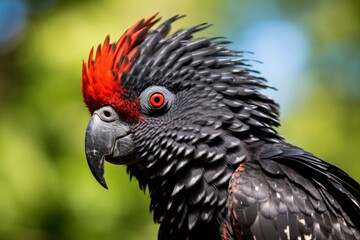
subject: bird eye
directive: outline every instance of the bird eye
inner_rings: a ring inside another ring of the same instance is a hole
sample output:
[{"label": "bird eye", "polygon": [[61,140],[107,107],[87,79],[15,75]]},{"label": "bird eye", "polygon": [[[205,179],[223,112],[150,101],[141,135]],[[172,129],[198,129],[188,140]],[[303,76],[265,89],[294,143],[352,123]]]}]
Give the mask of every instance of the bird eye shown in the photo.
[{"label": "bird eye", "polygon": [[153,115],[165,113],[170,107],[173,101],[174,95],[166,88],[162,86],[153,86],[146,88],[140,95],[140,110],[146,114]]},{"label": "bird eye", "polygon": [[158,92],[151,94],[149,101],[150,99],[150,103],[154,108],[158,108],[162,107],[165,102],[165,98],[163,94],[159,92]]}]

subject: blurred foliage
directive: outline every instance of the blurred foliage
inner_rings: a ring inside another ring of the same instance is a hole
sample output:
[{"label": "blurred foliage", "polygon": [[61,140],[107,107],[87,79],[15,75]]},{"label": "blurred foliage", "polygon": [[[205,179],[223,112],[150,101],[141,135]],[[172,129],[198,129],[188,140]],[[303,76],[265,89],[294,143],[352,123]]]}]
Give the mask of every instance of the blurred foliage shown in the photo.
[{"label": "blurred foliage", "polygon": [[[189,15],[178,26],[188,26],[203,22],[216,23],[205,33],[209,36],[229,35],[229,31],[235,31],[230,27],[240,21],[246,22],[257,17],[257,9],[276,9],[276,13],[290,19],[305,28],[312,42],[311,62],[301,77],[305,87],[297,89],[299,95],[307,96],[297,101],[287,119],[283,119],[283,127],[279,129],[288,140],[305,148],[349,172],[355,179],[360,180],[360,166],[357,148],[360,144],[360,25],[359,4],[358,0],[348,1],[269,1],[263,4],[246,1],[211,2],[203,0],[199,1],[148,1],[84,0],[78,1],[30,0],[25,3],[28,8],[27,21],[22,31],[0,48],[0,151],[2,155],[0,163],[0,239],[119,239],[156,239],[157,225],[152,224],[152,215],[148,213],[149,197],[138,189],[136,181],[129,182],[125,167],[106,164],[106,175],[110,191],[103,190],[93,178],[87,166],[84,153],[84,133],[89,117],[80,93],[81,61],[86,58],[91,47],[102,41],[109,32],[115,41],[126,28],[138,20],[158,12],[165,18],[179,13]],[[233,8],[232,14],[228,14],[228,8]]]}]

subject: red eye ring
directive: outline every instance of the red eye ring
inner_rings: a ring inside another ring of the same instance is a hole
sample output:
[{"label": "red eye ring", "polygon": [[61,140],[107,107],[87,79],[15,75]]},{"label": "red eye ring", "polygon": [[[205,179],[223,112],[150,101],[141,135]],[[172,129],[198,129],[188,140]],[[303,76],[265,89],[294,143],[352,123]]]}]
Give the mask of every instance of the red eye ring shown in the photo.
[{"label": "red eye ring", "polygon": [[151,94],[150,98],[149,101],[150,99],[150,104],[155,108],[159,108],[163,106],[165,102],[165,98],[163,94],[158,92],[154,92],[156,93]]}]

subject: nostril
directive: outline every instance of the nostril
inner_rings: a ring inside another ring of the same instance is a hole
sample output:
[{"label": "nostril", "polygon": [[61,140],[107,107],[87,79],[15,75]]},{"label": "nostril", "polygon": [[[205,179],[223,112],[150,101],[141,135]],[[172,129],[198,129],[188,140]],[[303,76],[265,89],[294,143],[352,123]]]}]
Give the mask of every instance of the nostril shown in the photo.
[{"label": "nostril", "polygon": [[96,111],[95,112],[96,115],[98,115],[102,121],[110,122],[114,121],[118,119],[118,115],[117,114],[113,108],[109,106],[106,106]]}]

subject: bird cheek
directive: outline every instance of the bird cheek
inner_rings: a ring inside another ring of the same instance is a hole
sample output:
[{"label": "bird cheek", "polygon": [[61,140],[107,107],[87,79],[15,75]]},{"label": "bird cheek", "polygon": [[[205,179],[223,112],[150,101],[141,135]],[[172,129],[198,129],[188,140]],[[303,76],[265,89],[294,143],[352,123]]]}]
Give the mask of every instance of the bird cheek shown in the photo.
[{"label": "bird cheek", "polygon": [[135,161],[133,157],[130,157],[134,155],[134,149],[133,138],[132,134],[130,134],[122,138],[116,140],[113,151],[112,155],[108,158],[106,160],[114,164],[129,164]]}]

